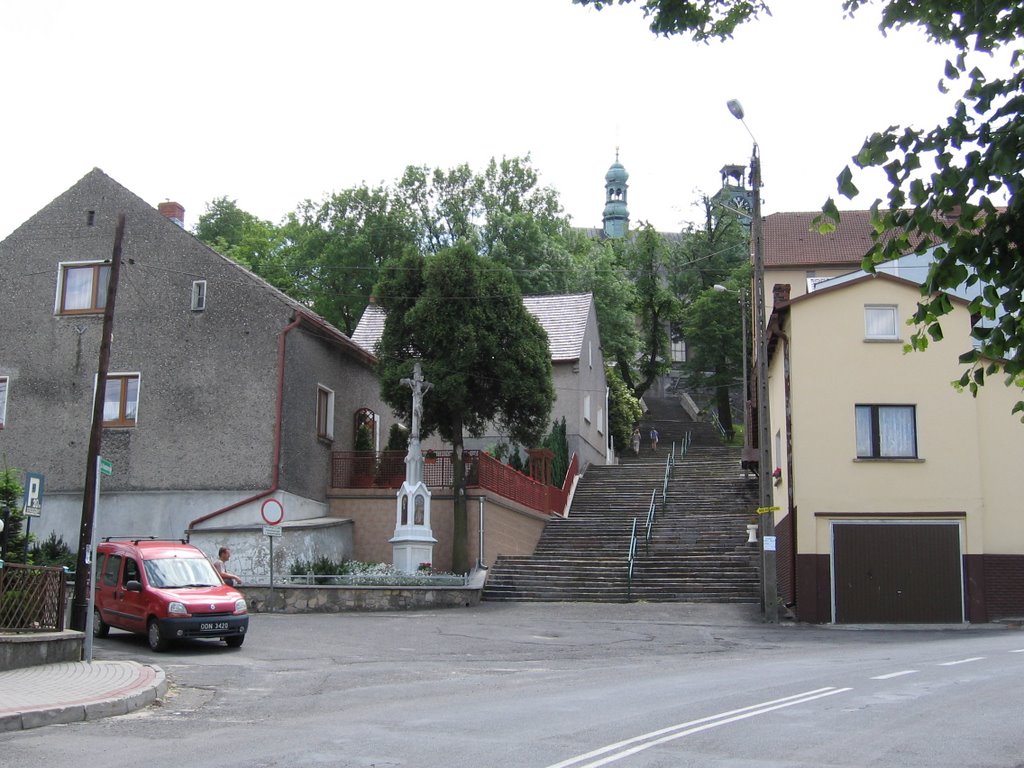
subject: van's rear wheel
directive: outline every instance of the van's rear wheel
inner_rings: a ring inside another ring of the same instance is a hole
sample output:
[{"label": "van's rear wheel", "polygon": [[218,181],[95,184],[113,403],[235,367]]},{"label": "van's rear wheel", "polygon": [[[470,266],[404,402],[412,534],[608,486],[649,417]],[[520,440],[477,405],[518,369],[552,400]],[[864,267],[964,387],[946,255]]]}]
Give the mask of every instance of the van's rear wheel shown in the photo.
[{"label": "van's rear wheel", "polygon": [[92,629],[94,638],[103,638],[108,636],[110,628],[110,626],[102,620],[99,608],[94,608],[93,627]]},{"label": "van's rear wheel", "polygon": [[224,639],[228,647],[235,648],[241,647],[244,641],[245,637],[244,635],[236,635],[225,637]]},{"label": "van's rear wheel", "polygon": [[167,649],[169,644],[167,639],[163,636],[157,619],[150,619],[147,631],[147,636],[149,647],[156,652],[161,652]]}]

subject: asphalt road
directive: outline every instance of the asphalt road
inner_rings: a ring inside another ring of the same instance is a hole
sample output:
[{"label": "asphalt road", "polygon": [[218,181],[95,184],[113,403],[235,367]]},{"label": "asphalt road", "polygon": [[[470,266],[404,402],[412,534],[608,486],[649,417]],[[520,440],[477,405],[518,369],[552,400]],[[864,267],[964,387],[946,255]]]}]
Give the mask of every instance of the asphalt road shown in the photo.
[{"label": "asphalt road", "polygon": [[143,639],[115,632],[95,645],[96,658],[148,661],[164,667],[172,688],[162,704],[123,717],[0,735],[0,763],[6,768],[80,768],[106,757],[122,765],[214,767],[372,766],[557,768],[721,766],[974,766],[1024,768],[1024,633],[1002,627],[849,629],[761,624],[754,608],[692,605],[485,604],[475,608],[410,613],[253,616],[247,644],[236,650],[212,643],[193,642],[161,655],[150,652]]}]

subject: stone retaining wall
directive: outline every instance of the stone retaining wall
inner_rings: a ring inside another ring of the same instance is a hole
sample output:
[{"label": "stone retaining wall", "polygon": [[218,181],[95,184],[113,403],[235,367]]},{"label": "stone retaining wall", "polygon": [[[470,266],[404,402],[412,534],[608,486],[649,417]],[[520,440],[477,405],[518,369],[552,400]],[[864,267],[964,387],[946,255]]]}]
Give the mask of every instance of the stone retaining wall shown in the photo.
[{"label": "stone retaining wall", "polygon": [[62,632],[45,632],[10,634],[0,634],[0,671],[5,671],[39,665],[81,660],[84,636],[81,632],[66,630]]},{"label": "stone retaining wall", "polygon": [[469,607],[480,604],[481,587],[438,587],[428,586],[376,587],[299,585],[277,586],[272,590],[267,586],[246,586],[241,588],[246,598],[251,613],[333,613],[349,611],[376,611],[415,610],[437,608]]}]

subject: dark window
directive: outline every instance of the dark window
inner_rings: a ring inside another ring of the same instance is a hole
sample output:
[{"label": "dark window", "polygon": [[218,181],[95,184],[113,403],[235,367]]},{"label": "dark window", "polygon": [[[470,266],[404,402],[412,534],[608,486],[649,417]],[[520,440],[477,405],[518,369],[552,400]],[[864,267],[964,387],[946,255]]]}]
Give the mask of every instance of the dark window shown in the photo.
[{"label": "dark window", "polygon": [[857,454],[857,458],[917,458],[916,427],[916,410],[914,405],[857,405],[855,409]]},{"label": "dark window", "polygon": [[111,587],[116,586],[120,569],[122,559],[120,555],[107,555],[102,565],[102,579],[104,584]]}]

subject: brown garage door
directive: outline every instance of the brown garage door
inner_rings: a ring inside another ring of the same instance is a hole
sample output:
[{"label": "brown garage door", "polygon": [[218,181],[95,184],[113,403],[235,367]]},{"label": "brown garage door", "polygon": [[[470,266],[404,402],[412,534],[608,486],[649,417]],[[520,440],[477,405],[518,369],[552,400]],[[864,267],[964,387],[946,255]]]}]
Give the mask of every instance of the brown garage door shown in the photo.
[{"label": "brown garage door", "polygon": [[963,621],[963,604],[959,526],[954,523],[834,523],[833,528],[833,559],[835,618],[836,623],[946,623]]}]

